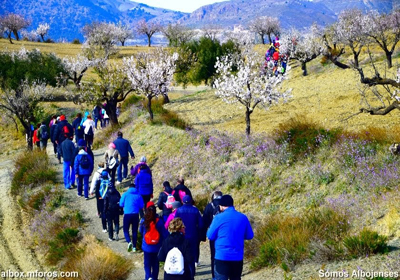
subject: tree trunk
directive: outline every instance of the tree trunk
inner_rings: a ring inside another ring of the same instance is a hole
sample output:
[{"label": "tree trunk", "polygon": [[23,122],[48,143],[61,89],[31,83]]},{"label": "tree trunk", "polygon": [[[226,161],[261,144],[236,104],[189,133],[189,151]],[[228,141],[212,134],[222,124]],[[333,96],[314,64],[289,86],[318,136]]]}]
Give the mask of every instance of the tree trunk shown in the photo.
[{"label": "tree trunk", "polygon": [[392,52],[388,51],[385,51],[385,53],[387,60],[389,70],[391,67],[392,69]]},{"label": "tree trunk", "polygon": [[125,46],[125,40],[122,40],[121,43],[122,46]]},{"label": "tree trunk", "polygon": [[250,118],[251,112],[249,108],[247,106],[246,111],[246,135],[249,136],[250,134]]},{"label": "tree trunk", "polygon": [[116,114],[116,110],[117,102],[113,100],[109,100],[107,103],[106,108],[107,115],[109,116],[111,125],[113,126],[117,126],[119,125],[118,118]]},{"label": "tree trunk", "polygon": [[272,43],[272,41],[271,36],[272,35],[268,34],[268,38],[271,45]]},{"label": "tree trunk", "polygon": [[13,44],[11,36],[11,32],[8,33],[8,38],[11,44]]},{"label": "tree trunk", "polygon": [[19,40],[19,36],[18,31],[13,31],[15,37],[18,42]]},{"label": "tree trunk", "polygon": [[148,39],[148,47],[151,47],[151,36],[149,35],[147,35]]},{"label": "tree trunk", "polygon": [[163,94],[163,104],[171,103],[170,102],[170,101],[169,97],[167,93]]},{"label": "tree trunk", "polygon": [[46,41],[44,39],[44,35],[40,34],[42,35],[40,35],[43,42]]},{"label": "tree trunk", "polygon": [[24,125],[25,131],[27,143],[27,146],[28,150],[33,150],[33,131],[31,129],[30,124],[28,124],[29,128],[26,127],[24,123]]},{"label": "tree trunk", "polygon": [[308,72],[307,74],[307,69],[306,62],[301,62],[301,68],[303,71],[303,76],[307,76]]},{"label": "tree trunk", "polygon": [[148,96],[148,102],[147,107],[149,108],[147,108],[150,115],[150,120],[153,121],[153,112],[151,107],[151,103],[152,97],[150,96]]},{"label": "tree trunk", "polygon": [[264,46],[265,42],[264,36],[262,33],[261,36],[262,43]]},{"label": "tree trunk", "polygon": [[359,68],[359,58],[358,60],[359,56],[359,53],[353,52],[354,58],[354,64],[355,68]]}]

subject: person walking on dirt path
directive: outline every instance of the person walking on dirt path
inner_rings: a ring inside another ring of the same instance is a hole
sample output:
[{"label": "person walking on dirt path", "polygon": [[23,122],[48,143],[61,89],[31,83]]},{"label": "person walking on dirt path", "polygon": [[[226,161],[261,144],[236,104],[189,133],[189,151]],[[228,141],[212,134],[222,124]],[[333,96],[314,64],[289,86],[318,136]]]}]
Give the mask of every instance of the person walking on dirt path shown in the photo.
[{"label": "person walking on dirt path", "polygon": [[121,183],[123,179],[127,178],[128,172],[128,170],[129,154],[133,160],[135,157],[134,153],[130,144],[129,141],[123,138],[123,133],[120,131],[118,131],[117,138],[114,142],[115,146],[119,153],[121,158],[119,166],[117,168],[117,180],[116,185],[120,184]]},{"label": "person walking on dirt path", "polygon": [[33,136],[32,141],[34,145],[36,145],[37,148],[40,149],[40,138],[38,136],[38,132],[40,128],[40,125],[42,124],[38,124],[37,123],[36,128],[33,133]]},{"label": "person walking on dirt path", "polygon": [[174,188],[174,194],[175,200],[181,202],[183,205],[183,200],[182,202],[183,196],[188,195],[191,197],[193,203],[193,198],[191,192],[188,187],[185,186],[184,182],[184,178],[180,177],[177,180],[178,185]]},{"label": "person walking on dirt path", "polygon": [[71,125],[68,122],[64,114],[60,116],[60,121],[57,125],[55,129],[55,140],[57,144],[58,154],[59,163],[61,163],[61,145],[62,143],[65,139],[73,137],[73,129]]},{"label": "person walking on dirt path", "polygon": [[75,142],[77,143],[80,139],[84,139],[84,129],[82,119],[82,115],[81,113],[77,113],[76,117],[72,123],[72,126],[74,131],[75,137]]},{"label": "person walking on dirt path", "polygon": [[85,199],[88,200],[89,198],[89,178],[93,170],[94,166],[93,158],[85,151],[85,147],[79,147],[79,152],[75,159],[74,164],[75,171],[76,177],[78,180],[77,192],[78,197],[82,197],[82,187]]},{"label": "person walking on dirt path", "polygon": [[81,147],[83,147],[86,152],[90,155],[92,159],[94,159],[94,155],[92,150],[91,149],[91,148],[86,146],[86,141],[84,139],[80,139],[77,144],[77,148],[76,146],[74,153],[74,157],[76,157],[78,154]]},{"label": "person walking on dirt path", "polygon": [[190,245],[189,241],[185,237],[185,226],[181,218],[174,218],[170,223],[168,229],[170,234],[164,241],[160,250],[158,254],[158,260],[162,262],[166,262],[167,255],[174,247],[178,248],[181,253],[183,257],[184,265],[184,272],[182,275],[168,274],[165,270],[164,275],[164,280],[187,280],[194,279],[194,275],[191,274],[190,265],[194,263],[194,259]]},{"label": "person walking on dirt path", "polygon": [[93,143],[94,138],[95,124],[91,117],[91,115],[88,115],[86,120],[82,124],[84,128],[84,138],[86,142],[87,147],[91,147]]},{"label": "person walking on dirt path", "polygon": [[55,140],[55,129],[57,126],[57,122],[58,124],[57,118],[53,123],[51,127],[50,128],[50,141],[52,142],[53,146],[54,155],[57,157],[57,144]]},{"label": "person walking on dirt path", "polygon": [[50,129],[53,125],[54,124],[57,122],[57,116],[55,115],[53,115],[49,123],[49,127]]},{"label": "person walking on dirt path", "polygon": [[[106,194],[104,200],[104,212],[105,212],[108,225],[108,229],[109,241],[115,241],[113,240],[119,241],[119,219],[120,207],[119,203],[121,198],[121,196],[117,189],[112,185],[111,185]],[[114,234],[113,225],[115,226],[115,232]]]},{"label": "person walking on dirt path", "polygon": [[135,168],[131,167],[130,174],[134,177],[136,177],[138,174],[141,166],[146,164],[149,169],[151,176],[152,174],[150,168],[147,164],[147,160],[145,156],[143,156],[140,158],[140,162],[134,167]]},{"label": "person walking on dirt path", "polygon": [[[220,211],[219,205],[221,200],[222,195],[223,195],[221,191],[214,191],[211,197],[211,202],[206,205],[203,215],[203,224],[204,222],[203,234],[204,238],[201,240],[205,239],[206,233],[212,222],[214,217],[221,212]],[[209,240],[211,260],[211,267],[212,277],[214,280],[215,276],[214,272],[215,250],[215,241],[211,240]]]},{"label": "person walking on dirt path", "polygon": [[[144,263],[145,279],[147,280],[151,279],[156,280],[158,279],[159,270],[159,266],[158,253],[160,249],[165,238],[167,237],[168,233],[165,229],[162,219],[157,216],[156,212],[156,208],[153,202],[148,202],[145,213],[144,218],[141,219],[140,224],[139,230],[142,236],[142,249],[144,253]],[[157,232],[158,234],[158,241],[157,238]]]},{"label": "person walking on dirt path", "polygon": [[74,156],[75,146],[71,139],[68,138],[63,141],[61,145],[61,149],[63,160],[63,173],[64,185],[65,189],[69,189],[73,187],[75,187],[75,179],[74,160]]},{"label": "person walking on dirt path", "polygon": [[[189,241],[195,263],[199,263],[199,256],[200,252],[199,249],[201,233],[203,228],[203,220],[201,216],[200,212],[196,207],[192,205],[192,197],[186,194],[183,198],[183,205],[176,210],[175,218],[181,218],[185,226],[186,233],[185,238]],[[195,265],[192,265],[191,268],[194,276],[195,273]]]},{"label": "person walking on dirt path", "polygon": [[[128,252],[136,252],[137,237],[139,221],[139,213],[144,207],[143,199],[139,194],[137,189],[134,184],[131,184],[127,191],[123,193],[119,203],[121,208],[123,207],[124,216],[123,217],[123,230],[125,239],[128,244]],[[132,228],[132,240],[130,237],[130,231],[131,226]]]},{"label": "person walking on dirt path", "polygon": [[[141,165],[139,173],[135,178],[135,184],[139,191],[139,194],[142,196],[144,204],[146,205],[150,200],[153,196],[153,185],[152,176],[150,170],[147,165],[143,164],[145,165]],[[143,215],[143,211],[140,212],[140,216],[142,219]]]},{"label": "person walking on dirt path", "polygon": [[117,168],[121,160],[118,150],[117,150],[115,145],[112,141],[108,146],[108,150],[106,151],[104,155],[104,159],[106,164],[106,167],[111,177],[112,184],[115,186],[115,176]]},{"label": "person walking on dirt path", "polygon": [[169,216],[172,212],[172,203],[176,201],[175,200],[174,195],[173,197],[174,192],[171,187],[169,182],[165,181],[164,183],[163,181],[163,192],[160,193],[159,196],[158,200],[157,205],[160,210],[162,210],[162,215],[164,223],[166,222]]},{"label": "person walking on dirt path", "polygon": [[47,146],[47,143],[50,137],[49,135],[50,135],[47,127],[44,122],[42,122],[38,131],[37,135],[40,140],[40,149],[42,150],[46,150]]},{"label": "person walking on dirt path", "polygon": [[215,258],[214,271],[216,280],[225,280],[229,279],[234,280],[240,280],[243,267],[244,245],[244,240],[249,240],[253,238],[254,234],[250,223],[247,216],[235,210],[233,198],[229,195],[222,195],[219,206],[221,213],[215,216],[207,232],[207,236],[209,240],[215,241]]},{"label": "person walking on dirt path", "polygon": [[102,126],[101,111],[101,107],[99,105],[95,105],[93,110],[92,113],[92,114],[94,118],[94,122],[95,126],[94,128],[97,129],[97,125],[100,120],[100,129]]},{"label": "person walking on dirt path", "polygon": [[183,205],[178,201],[176,201],[172,203],[172,212],[168,217],[164,225],[165,228],[168,229],[170,223],[175,217],[177,209]]},{"label": "person walking on dirt path", "polygon": [[98,168],[94,174],[92,178],[91,185],[89,192],[89,195],[94,195],[95,193],[96,200],[97,212],[97,216],[101,219],[103,232],[107,232],[106,217],[104,211],[104,201],[101,196],[100,191],[100,187],[102,176],[102,172],[106,170],[104,162],[100,162],[98,165]]}]

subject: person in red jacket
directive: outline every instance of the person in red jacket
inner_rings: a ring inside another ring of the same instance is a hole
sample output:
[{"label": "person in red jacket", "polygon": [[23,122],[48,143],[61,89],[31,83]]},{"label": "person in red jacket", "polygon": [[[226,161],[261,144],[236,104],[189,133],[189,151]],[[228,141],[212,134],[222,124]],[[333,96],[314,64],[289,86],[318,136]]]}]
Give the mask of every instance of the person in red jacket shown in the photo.
[{"label": "person in red jacket", "polygon": [[33,144],[37,146],[39,149],[40,147],[40,140],[37,135],[38,131],[40,127],[40,124],[37,124],[37,126],[33,133]]}]

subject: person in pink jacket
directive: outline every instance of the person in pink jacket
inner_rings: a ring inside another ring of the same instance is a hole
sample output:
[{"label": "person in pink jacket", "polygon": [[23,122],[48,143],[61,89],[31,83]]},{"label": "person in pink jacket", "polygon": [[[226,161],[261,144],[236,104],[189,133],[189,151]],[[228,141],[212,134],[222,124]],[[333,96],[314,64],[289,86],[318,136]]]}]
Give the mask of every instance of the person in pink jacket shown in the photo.
[{"label": "person in pink jacket", "polygon": [[172,211],[172,212],[168,217],[164,225],[167,230],[168,230],[168,227],[171,221],[175,218],[176,211],[182,204],[178,201],[176,201],[172,203],[173,210]]}]

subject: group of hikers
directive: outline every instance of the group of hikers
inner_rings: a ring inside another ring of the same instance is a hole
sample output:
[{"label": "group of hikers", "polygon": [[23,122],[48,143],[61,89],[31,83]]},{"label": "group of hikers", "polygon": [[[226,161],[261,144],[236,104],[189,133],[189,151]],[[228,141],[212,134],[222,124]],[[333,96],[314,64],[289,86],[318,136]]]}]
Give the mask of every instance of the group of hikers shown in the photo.
[{"label": "group of hikers", "polygon": [[[159,272],[159,262],[164,262],[164,279],[194,279],[200,256],[200,242],[209,239],[211,254],[211,270],[213,279],[240,279],[243,265],[244,240],[253,238],[253,232],[249,221],[245,215],[235,210],[233,199],[230,195],[224,195],[219,191],[214,192],[202,215],[196,206],[191,191],[185,184],[183,178],[179,178],[176,185],[173,189],[168,181],[164,182],[158,199],[154,199],[153,175],[145,157],[141,157],[139,162],[128,170],[129,157],[135,160],[135,155],[128,140],[123,138],[123,133],[119,131],[115,140],[110,143],[95,171],[94,155],[91,149],[93,135],[87,134],[91,129],[94,133],[96,126],[90,115],[85,113],[84,119],[79,113],[70,125],[64,115],[52,119],[50,138],[54,145],[54,151],[60,162],[62,156],[64,185],[65,189],[77,188],[77,196],[89,200],[92,194],[96,197],[97,215],[100,219],[103,232],[108,234],[109,241],[119,241],[120,215],[123,215],[123,232],[128,252],[136,252],[139,248],[144,252],[144,261],[145,279],[157,280]],[[122,195],[115,187],[128,179],[129,187]],[[141,248],[138,247],[138,233],[142,235]],[[89,189],[89,179],[92,174],[91,184]],[[158,215],[157,208],[161,211]]]},{"label": "group of hikers", "polygon": [[271,76],[276,75],[274,76],[278,76],[279,74],[283,75],[286,71],[288,59],[288,55],[284,53],[280,53],[279,50],[280,45],[279,38],[280,37],[276,37],[272,42],[268,50],[266,51],[265,56],[265,60],[264,64],[263,69],[264,74]]}]

